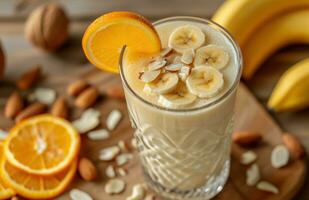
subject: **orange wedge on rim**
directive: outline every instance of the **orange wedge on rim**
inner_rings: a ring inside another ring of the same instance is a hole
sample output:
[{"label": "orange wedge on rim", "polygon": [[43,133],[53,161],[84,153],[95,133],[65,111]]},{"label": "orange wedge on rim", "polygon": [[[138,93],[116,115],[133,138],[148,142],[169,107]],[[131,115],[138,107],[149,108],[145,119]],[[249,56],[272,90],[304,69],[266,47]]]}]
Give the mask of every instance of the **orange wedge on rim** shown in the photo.
[{"label": "orange wedge on rim", "polygon": [[[4,183],[2,179],[0,179],[0,199],[8,199],[13,196],[15,195],[15,191],[8,187]],[[3,157],[3,144],[1,140],[0,143],[0,157]]]},{"label": "orange wedge on rim", "polygon": [[118,12],[112,12],[104,15],[98,18],[91,24],[89,26],[85,32],[82,40],[82,44],[85,55],[92,64],[103,70],[116,73],[119,71],[119,58],[122,47],[126,45],[130,51],[138,53],[149,54],[159,53],[161,47],[161,43],[158,35],[151,23],[146,20],[145,18],[138,14],[131,12],[120,11]]},{"label": "orange wedge on rim", "polygon": [[9,135],[4,144],[4,155],[8,162],[13,166],[30,174],[43,175],[48,175],[57,173],[68,167],[76,158],[80,147],[80,136],[72,125],[68,122],[66,120],[49,115],[40,115],[35,117],[25,120],[18,124],[11,130]]}]

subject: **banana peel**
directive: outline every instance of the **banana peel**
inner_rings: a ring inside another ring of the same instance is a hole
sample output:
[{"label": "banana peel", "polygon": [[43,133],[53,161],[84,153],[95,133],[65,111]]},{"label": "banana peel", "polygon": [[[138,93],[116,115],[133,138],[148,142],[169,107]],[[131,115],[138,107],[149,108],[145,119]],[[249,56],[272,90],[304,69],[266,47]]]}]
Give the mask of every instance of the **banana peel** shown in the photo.
[{"label": "banana peel", "polygon": [[309,107],[309,58],[307,58],[294,65],[284,73],[275,87],[268,102],[268,107],[272,110],[277,112],[290,111],[296,111],[304,108]]}]

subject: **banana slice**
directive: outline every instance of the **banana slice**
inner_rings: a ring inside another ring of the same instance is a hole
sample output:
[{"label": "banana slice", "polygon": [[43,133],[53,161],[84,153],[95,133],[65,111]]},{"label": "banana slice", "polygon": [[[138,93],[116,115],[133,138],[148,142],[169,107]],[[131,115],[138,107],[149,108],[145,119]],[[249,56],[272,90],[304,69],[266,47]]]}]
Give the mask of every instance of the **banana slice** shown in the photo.
[{"label": "banana slice", "polygon": [[222,69],[226,66],[229,61],[229,55],[222,47],[215,45],[206,45],[208,46],[204,46],[196,50],[196,53],[194,61],[194,65],[195,67],[201,65],[209,65],[217,69]]},{"label": "banana slice", "polygon": [[186,83],[188,88],[191,93],[196,95],[201,98],[209,98],[213,97],[223,88],[224,82],[224,81],[222,73],[218,70],[212,67],[211,67],[203,65],[196,67],[192,69],[191,73],[187,79],[186,78]]},{"label": "banana slice", "polygon": [[199,27],[191,25],[185,25],[177,28],[171,33],[170,38],[169,36],[168,46],[178,52],[181,53],[188,49],[196,49],[202,45],[205,41],[205,36],[201,29]]},{"label": "banana slice", "polygon": [[180,83],[174,91],[170,93],[162,95],[159,96],[158,102],[163,106],[169,108],[178,108],[185,107],[192,104],[196,99],[197,97],[189,92],[184,83]]},{"label": "banana slice", "polygon": [[174,90],[176,87],[178,83],[179,79],[176,73],[164,73],[154,81],[150,83],[145,84],[144,89],[145,92],[160,94],[165,94],[170,92]]}]

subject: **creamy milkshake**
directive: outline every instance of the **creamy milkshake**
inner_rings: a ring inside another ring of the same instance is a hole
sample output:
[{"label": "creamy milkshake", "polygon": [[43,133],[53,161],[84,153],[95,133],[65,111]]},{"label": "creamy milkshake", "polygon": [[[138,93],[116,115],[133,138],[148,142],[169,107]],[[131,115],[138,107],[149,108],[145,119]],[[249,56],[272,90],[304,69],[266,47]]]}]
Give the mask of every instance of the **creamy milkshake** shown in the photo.
[{"label": "creamy milkshake", "polygon": [[231,137],[233,122],[233,110],[237,85],[239,81],[241,69],[241,56],[237,46],[225,31],[216,25],[203,19],[187,17],[175,17],[161,20],[155,23],[155,28],[159,35],[163,49],[160,54],[147,56],[141,55],[138,60],[136,54],[132,60],[129,50],[124,50],[122,55],[121,72],[128,108],[133,126],[137,129],[136,132],[143,169],[149,184],[160,195],[169,199],[207,199],[211,198],[221,191],[229,174]]}]

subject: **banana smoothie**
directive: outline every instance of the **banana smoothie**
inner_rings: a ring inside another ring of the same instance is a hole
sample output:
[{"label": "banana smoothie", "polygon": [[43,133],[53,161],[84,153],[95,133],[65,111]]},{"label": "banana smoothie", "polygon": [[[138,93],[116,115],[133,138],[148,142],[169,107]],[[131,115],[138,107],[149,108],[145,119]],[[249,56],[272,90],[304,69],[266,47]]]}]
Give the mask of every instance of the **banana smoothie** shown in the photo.
[{"label": "banana smoothie", "polygon": [[135,135],[137,139],[143,169],[148,183],[160,195],[169,199],[207,199],[211,198],[221,191],[227,179],[229,173],[231,140],[231,136],[233,125],[233,113],[236,90],[239,81],[241,69],[241,57],[237,46],[226,32],[214,23],[202,19],[187,17],[175,17],[161,20],[155,23],[155,28],[161,40],[162,50],[159,55],[134,55],[134,59],[131,59],[130,50],[124,50],[122,55],[121,74],[132,125],[137,129]]}]

